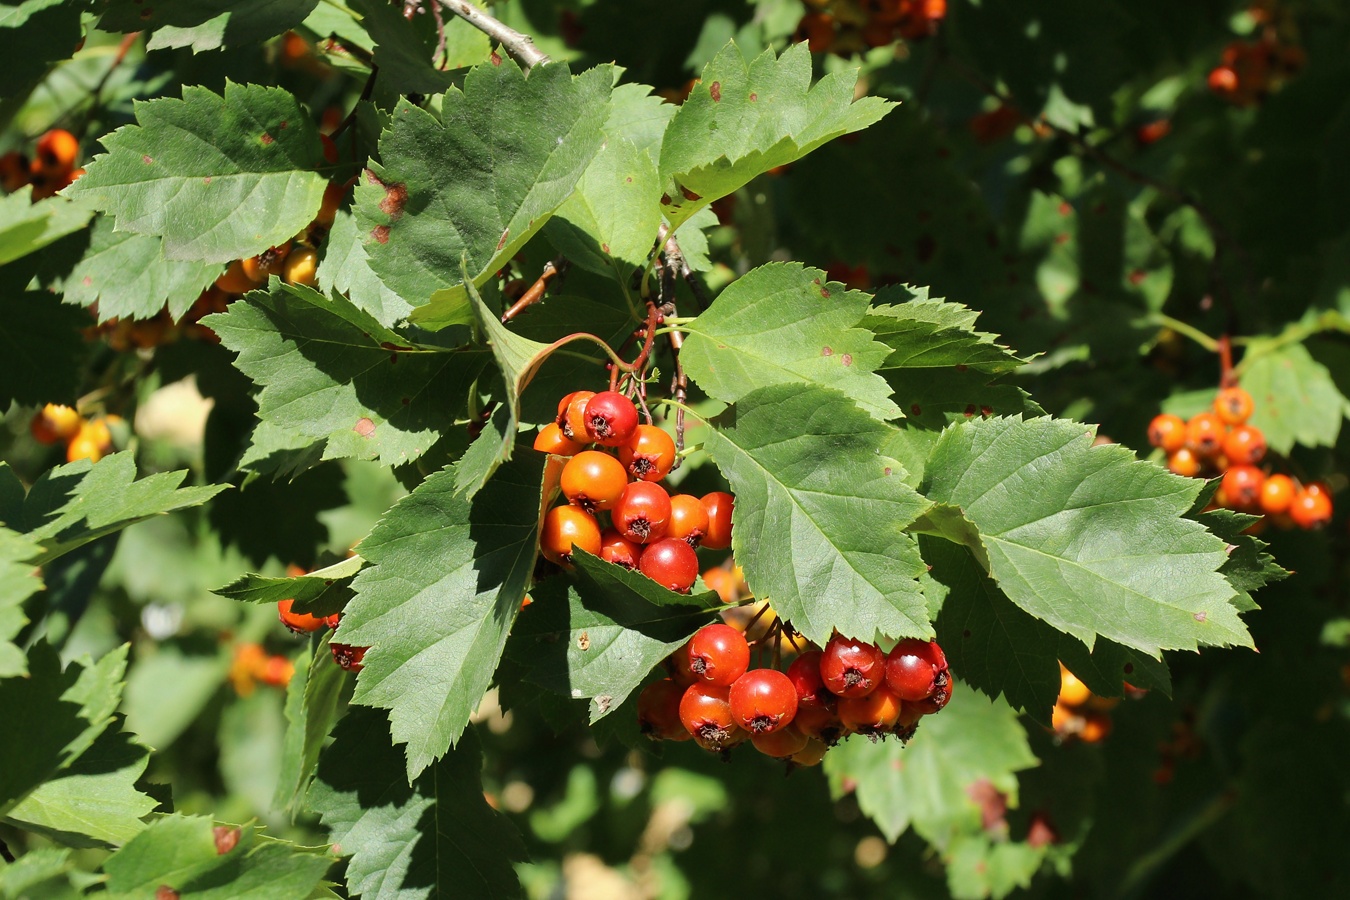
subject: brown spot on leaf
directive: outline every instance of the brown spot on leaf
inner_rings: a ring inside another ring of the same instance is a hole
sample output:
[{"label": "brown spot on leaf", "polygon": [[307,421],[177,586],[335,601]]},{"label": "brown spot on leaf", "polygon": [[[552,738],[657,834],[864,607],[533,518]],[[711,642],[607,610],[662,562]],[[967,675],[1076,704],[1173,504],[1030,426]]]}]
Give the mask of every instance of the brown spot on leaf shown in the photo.
[{"label": "brown spot on leaf", "polygon": [[956,371],[960,372],[964,372],[968,370],[968,365],[964,364],[956,364],[955,367]]},{"label": "brown spot on leaf", "polygon": [[287,120],[282,120],[279,124],[279,129],[282,130],[286,129],[288,126]]},{"label": "brown spot on leaf", "polygon": [[1125,663],[1123,670],[1124,674],[1130,674],[1134,671],[1134,667],[1132,663]]},{"label": "brown spot on leaf", "polygon": [[626,183],[632,183],[634,179],[630,176],[626,178]]},{"label": "brown spot on leaf", "polygon": [[147,155],[143,155],[142,159],[144,164],[153,164],[153,160],[151,156]]},{"label": "brown spot on leaf", "polygon": [[669,194],[663,193],[660,201],[662,205],[668,205],[672,202]]},{"label": "brown spot on leaf", "polygon": [[205,176],[203,179],[203,183],[209,185],[212,181],[212,177],[210,176]]},{"label": "brown spot on leaf", "polygon": [[371,235],[374,240],[383,245],[389,242],[390,229],[388,225],[379,225],[372,229]]},{"label": "brown spot on leaf", "polygon": [[699,195],[687,188],[682,186],[681,191],[682,196],[688,201],[695,202],[701,199]]},{"label": "brown spot on leaf", "polygon": [[267,132],[263,132],[260,138],[261,142],[265,145],[269,145],[274,142],[274,138]]},{"label": "brown spot on leaf", "polygon": [[833,355],[833,349],[829,346],[824,346],[822,349],[822,356],[828,357]]},{"label": "brown spot on leaf", "polygon": [[846,367],[851,366],[853,358],[850,354],[846,353],[841,356],[841,360],[842,364]]},{"label": "brown spot on leaf", "polygon": [[83,277],[82,282],[85,287],[88,287],[92,285],[92,281],[91,277],[87,275]]},{"label": "brown spot on leaf", "polygon": [[915,403],[910,406],[910,411],[913,416],[918,416],[922,414],[922,411],[920,405]]},{"label": "brown spot on leaf", "polygon": [[710,93],[711,97],[714,102],[720,102],[721,96],[721,89],[720,82],[715,81],[710,84]]},{"label": "brown spot on leaf", "polygon": [[213,836],[216,849],[218,855],[225,855],[236,847],[242,834],[238,827],[221,826],[213,826]]},{"label": "brown spot on leaf", "polygon": [[495,49],[491,53],[490,58],[491,64],[495,66],[500,66],[502,62],[502,57]]},{"label": "brown spot on leaf", "polygon": [[577,639],[577,643],[578,649],[584,652],[588,651],[590,646],[590,641],[588,632],[583,630],[579,635]]},{"label": "brown spot on leaf", "polygon": [[608,713],[613,703],[613,696],[606,694],[599,694],[594,699],[598,710],[602,715]]},{"label": "brown spot on leaf", "polygon": [[610,247],[606,242],[602,242],[601,246],[602,250],[605,254],[610,254]]},{"label": "brown spot on leaf", "polygon": [[375,424],[369,417],[363,417],[358,419],[353,429],[355,433],[364,438],[368,438],[375,432],[376,428]]},{"label": "brown spot on leaf", "polygon": [[509,234],[509,227],[503,231],[496,248],[499,252],[506,244]]},{"label": "brown spot on leaf", "polygon": [[1207,621],[1207,611],[1201,611],[1194,614],[1193,617],[1197,622],[1204,623]]},{"label": "brown spot on leaf", "polygon": [[750,102],[757,102],[757,93],[751,92],[749,95]]},{"label": "brown spot on leaf", "polygon": [[888,467],[884,467],[884,475],[889,477],[892,473],[892,467],[886,466]]},{"label": "brown spot on leaf", "polygon": [[832,295],[828,288],[822,285],[820,289],[820,293],[823,298],[828,298]]},{"label": "brown spot on leaf", "polygon": [[404,396],[401,400],[401,405],[407,406],[410,405],[410,398]]},{"label": "brown spot on leaf", "polygon": [[166,885],[161,885],[155,890],[154,900],[179,900],[180,894],[174,889]]}]

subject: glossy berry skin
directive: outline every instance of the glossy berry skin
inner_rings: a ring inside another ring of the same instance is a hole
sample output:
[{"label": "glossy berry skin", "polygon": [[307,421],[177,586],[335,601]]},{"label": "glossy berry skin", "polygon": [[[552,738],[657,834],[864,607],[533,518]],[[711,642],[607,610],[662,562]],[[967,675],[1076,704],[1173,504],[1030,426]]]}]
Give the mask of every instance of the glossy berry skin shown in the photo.
[{"label": "glossy berry skin", "polygon": [[700,498],[708,512],[709,520],[708,528],[701,542],[701,546],[716,550],[725,549],[731,547],[732,527],[732,518],[734,499],[730,493],[720,491],[707,493]]},{"label": "glossy berry skin", "polygon": [[540,536],[540,552],[553,563],[569,566],[574,549],[579,548],[593,554],[599,554],[601,547],[600,529],[593,516],[578,507],[568,505],[553,508],[546,514]]},{"label": "glossy berry skin", "polygon": [[1261,430],[1253,426],[1243,425],[1233,428],[1224,441],[1223,453],[1231,465],[1240,465],[1255,466],[1261,462],[1267,451],[1267,442]]},{"label": "glossy berry skin", "polygon": [[585,409],[591,398],[595,396],[595,392],[587,391],[576,391],[564,398],[566,405],[559,413],[558,423],[566,435],[579,442],[589,442],[585,425]]},{"label": "glossy berry skin", "polygon": [[834,708],[837,698],[827,689],[821,676],[820,669],[823,653],[819,650],[810,650],[798,656],[789,666],[786,673],[797,692],[800,706],[812,705],[829,708]]},{"label": "glossy berry skin", "polygon": [[637,426],[628,442],[618,449],[619,459],[633,479],[657,483],[668,474],[673,466],[676,450],[673,438],[661,428],[653,425],[642,424]]},{"label": "glossy berry skin", "polygon": [[1318,490],[1309,485],[1296,495],[1288,510],[1288,514],[1295,524],[1304,530],[1319,528],[1326,525],[1331,519],[1333,513],[1332,502],[1328,493],[1324,489]]},{"label": "glossy berry skin", "polygon": [[690,640],[687,646],[690,670],[700,681],[729,687],[747,671],[750,661],[750,649],[743,634],[730,626],[717,623],[702,627]]},{"label": "glossy berry skin", "polygon": [[645,547],[639,562],[639,569],[643,574],[672,591],[687,593],[697,579],[698,561],[694,550],[685,542],[678,539],[665,539]]},{"label": "glossy berry skin", "polygon": [[838,697],[863,697],[872,692],[885,679],[886,667],[886,656],[875,644],[835,635],[824,648],[820,666],[821,676],[827,689]]},{"label": "glossy berry skin", "polygon": [[1224,474],[1221,484],[1221,490],[1232,508],[1245,511],[1258,509],[1264,485],[1265,476],[1262,470],[1252,465],[1233,465]]},{"label": "glossy berry skin", "polygon": [[698,497],[686,494],[678,494],[670,496],[671,514],[666,533],[667,537],[677,538],[687,541],[695,550],[699,547],[709,528],[709,517],[706,508]]},{"label": "glossy berry skin", "polygon": [[637,569],[642,552],[641,546],[629,540],[612,528],[606,528],[601,535],[601,548],[598,555],[604,560],[624,567],[631,570]]},{"label": "glossy berry skin", "polygon": [[611,517],[615,528],[631,540],[643,544],[652,543],[661,539],[665,536],[671,515],[671,504],[669,494],[661,486],[647,482],[633,482],[627,484],[611,507]]},{"label": "glossy berry skin", "polygon": [[700,746],[711,751],[720,751],[734,744],[739,729],[733,717],[729,701],[729,687],[698,683],[685,688],[679,706],[679,716],[682,724]]},{"label": "glossy berry skin", "polygon": [[901,712],[902,702],[884,683],[866,697],[842,698],[838,705],[838,714],[844,728],[864,735],[880,735],[891,731],[895,726]]},{"label": "glossy berry skin", "polygon": [[692,734],[684,726],[680,719],[680,704],[686,688],[669,679],[662,679],[646,686],[638,697],[637,713],[641,732],[651,740],[685,741],[692,739]]},{"label": "glossy berry skin", "polygon": [[896,644],[886,658],[886,682],[890,690],[901,700],[918,701],[930,696],[934,690],[938,673],[946,668],[945,657],[939,657],[940,651],[935,643],[916,639],[905,639]]},{"label": "glossy berry skin", "polygon": [[370,648],[338,643],[330,643],[330,651],[335,663],[341,668],[349,672],[359,672],[363,667],[363,659],[365,652]]},{"label": "glossy berry skin", "polygon": [[1229,387],[1219,391],[1214,402],[1214,408],[1216,413],[1225,424],[1232,426],[1239,426],[1244,424],[1250,417],[1254,409],[1254,401],[1250,394],[1240,387]]},{"label": "glossy berry skin", "polygon": [[328,626],[328,619],[310,614],[292,612],[293,599],[284,599],[278,602],[278,611],[280,622],[291,631],[298,634],[315,632]]},{"label": "glossy berry skin", "polygon": [[798,731],[790,725],[774,731],[751,735],[751,742],[758,751],[769,757],[781,759],[790,758],[805,749],[808,743],[807,736]]},{"label": "glossy berry skin", "polygon": [[584,446],[567,437],[556,423],[548,423],[538,432],[533,443],[533,448],[542,452],[549,453],[554,455],[570,457],[582,452]]},{"label": "glossy berry skin", "polygon": [[1148,438],[1151,445],[1162,449],[1169,454],[1181,449],[1185,444],[1186,438],[1186,423],[1179,416],[1164,413],[1157,416],[1152,420],[1148,428]]},{"label": "glossy berry skin", "polygon": [[1285,475],[1279,474],[1274,474],[1267,477],[1262,489],[1260,502],[1261,510],[1265,513],[1275,515],[1287,512],[1298,492],[1297,487],[1292,479]]},{"label": "glossy berry skin", "polygon": [[1061,664],[1061,685],[1058,697],[1057,703],[1070,707],[1080,706],[1087,702],[1092,696],[1090,689],[1070,671]]},{"label": "glossy berry skin", "polygon": [[588,438],[598,444],[609,447],[619,447],[627,443],[638,426],[638,414],[631,400],[616,391],[604,391],[597,394],[589,400],[585,408],[585,427]]},{"label": "glossy berry skin", "polygon": [[571,458],[563,468],[560,479],[561,490],[569,502],[590,512],[612,509],[628,487],[627,476],[618,460],[609,454],[598,451],[581,451]]},{"label": "glossy berry skin", "polygon": [[1201,457],[1210,458],[1218,455],[1222,448],[1226,435],[1226,425],[1214,412],[1199,413],[1188,421],[1186,429],[1186,446]]},{"label": "glossy berry skin", "polygon": [[1202,462],[1195,452],[1188,447],[1183,447],[1168,456],[1168,468],[1175,474],[1186,477],[1197,477],[1203,468]]},{"label": "glossy berry skin", "polygon": [[798,703],[796,690],[785,674],[775,669],[752,669],[741,676],[731,686],[729,696],[730,707],[735,723],[753,735],[764,734],[783,728],[790,724],[797,712]]},{"label": "glossy berry skin", "polygon": [[939,673],[933,693],[927,698],[914,702],[915,709],[923,714],[933,714],[938,712],[948,704],[952,693],[953,683],[948,673],[944,671]]},{"label": "glossy berry skin", "polygon": [[318,253],[311,247],[298,247],[290,252],[286,257],[283,265],[282,278],[286,283],[310,286],[316,285],[316,278],[318,259]]}]

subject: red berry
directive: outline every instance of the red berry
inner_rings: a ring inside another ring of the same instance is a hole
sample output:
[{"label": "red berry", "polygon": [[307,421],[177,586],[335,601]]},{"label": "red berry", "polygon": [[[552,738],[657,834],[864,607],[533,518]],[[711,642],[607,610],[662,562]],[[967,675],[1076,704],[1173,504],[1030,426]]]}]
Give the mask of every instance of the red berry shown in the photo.
[{"label": "red berry", "polygon": [[606,391],[597,394],[589,400],[585,408],[585,428],[588,439],[603,446],[618,447],[627,443],[638,426],[638,414],[632,402],[625,396],[615,391]]},{"label": "red berry", "polygon": [[669,679],[664,679],[648,684],[638,696],[638,719],[642,733],[652,740],[684,741],[693,737],[680,720],[680,704],[686,688]]},{"label": "red berry", "polygon": [[1218,455],[1226,437],[1226,426],[1216,413],[1208,412],[1198,414],[1188,421],[1186,428],[1186,446],[1200,456],[1208,458]]},{"label": "red berry", "polygon": [[1240,510],[1255,510],[1259,507],[1265,480],[1265,476],[1262,470],[1252,465],[1234,465],[1225,472],[1221,484],[1221,490],[1232,508]]},{"label": "red berry", "polygon": [[718,623],[705,626],[698,631],[688,643],[689,668],[699,680],[714,684],[729,686],[748,670],[750,659],[750,650],[744,634],[728,625]]},{"label": "red berry", "polygon": [[751,734],[751,743],[764,755],[780,759],[792,757],[806,748],[809,738],[790,725],[773,731]]},{"label": "red berry", "polygon": [[755,669],[746,672],[731,685],[729,697],[731,711],[735,722],[753,735],[775,731],[788,725],[793,719],[797,711],[798,703],[796,690],[785,674],[775,669]]},{"label": "red berry", "polygon": [[810,650],[798,656],[789,666],[786,673],[797,692],[800,705],[812,705],[830,708],[835,705],[836,698],[825,686],[820,673],[820,666],[823,653],[819,650]]},{"label": "red berry", "polygon": [[643,552],[639,562],[639,570],[645,575],[668,589],[682,593],[688,592],[696,580],[698,572],[698,560],[695,551],[684,541],[677,539],[664,539],[648,546]]},{"label": "red berry", "polygon": [[560,402],[558,417],[556,421],[566,436],[579,443],[589,442],[585,426],[585,409],[591,398],[595,396],[595,392],[589,391],[579,391],[571,393]]},{"label": "red berry", "polygon": [[671,517],[671,503],[667,490],[656,484],[640,481],[627,484],[612,506],[611,517],[615,528],[631,540],[643,544],[655,542],[664,537]]},{"label": "red berry", "polygon": [[696,549],[708,531],[710,521],[707,509],[698,497],[687,494],[678,494],[670,497],[671,514],[666,533],[667,537],[683,539]]},{"label": "red berry", "polygon": [[1236,426],[1244,424],[1249,418],[1254,410],[1254,401],[1250,394],[1240,387],[1231,387],[1220,390],[1214,402],[1215,412],[1226,424]]},{"label": "red berry", "polygon": [[285,599],[278,602],[278,612],[281,623],[294,633],[312,633],[327,626],[326,618],[304,613],[292,612],[293,599]]},{"label": "red berry", "polygon": [[946,670],[946,661],[936,643],[914,639],[905,639],[896,644],[888,656],[886,666],[886,682],[892,692],[902,700],[913,701],[922,700],[932,694],[938,673]]},{"label": "red berry", "polygon": [[598,554],[601,548],[600,529],[593,516],[581,509],[571,506],[560,506],[549,510],[545,517],[540,536],[540,549],[545,558],[562,565],[570,565],[573,550],[578,547],[592,554]]},{"label": "red berry", "polygon": [[628,483],[626,474],[622,466],[616,458],[603,452],[591,450],[577,453],[564,465],[560,479],[561,490],[570,502],[590,512],[612,509],[623,493]]},{"label": "red berry", "polygon": [[722,492],[712,492],[702,496],[701,501],[707,509],[709,520],[707,531],[702,540],[702,546],[716,550],[725,549],[731,546],[732,518],[734,499],[730,493]]},{"label": "red berry", "polygon": [[1331,499],[1325,488],[1319,485],[1309,485],[1296,495],[1288,510],[1289,515],[1297,526],[1303,529],[1312,529],[1324,526],[1331,520],[1333,512]]},{"label": "red berry", "polygon": [[735,742],[739,729],[733,718],[729,701],[729,687],[698,683],[689,687],[684,691],[679,706],[680,722],[702,748],[714,751],[720,751],[728,748]]},{"label": "red berry", "polygon": [[1148,437],[1151,445],[1162,449],[1169,454],[1181,449],[1185,444],[1186,436],[1186,423],[1178,416],[1171,414],[1160,414],[1153,419],[1148,428]]},{"label": "red berry", "polygon": [[341,668],[350,672],[358,672],[364,667],[362,662],[365,652],[370,648],[338,643],[330,643],[330,651],[335,663]]},{"label": "red berry", "polygon": [[838,705],[838,715],[845,728],[869,736],[881,735],[891,731],[895,726],[901,712],[902,701],[884,684],[865,697],[842,698]]},{"label": "red berry", "polygon": [[627,443],[618,449],[619,459],[631,476],[637,480],[656,482],[665,477],[673,466],[676,450],[673,438],[658,426],[642,424],[637,427]]},{"label": "red berry", "polygon": [[835,635],[828,643],[823,653],[820,666],[821,675],[826,688],[839,697],[861,697],[871,693],[884,680],[886,657],[875,644]]},{"label": "red berry", "polygon": [[637,569],[642,551],[641,546],[629,540],[613,528],[606,528],[601,535],[601,548],[598,555],[604,560],[624,567],[631,570]]},{"label": "red berry", "polygon": [[1241,425],[1233,429],[1228,435],[1223,444],[1223,452],[1231,465],[1243,465],[1254,466],[1260,463],[1267,451],[1267,442],[1260,429],[1249,425]]}]

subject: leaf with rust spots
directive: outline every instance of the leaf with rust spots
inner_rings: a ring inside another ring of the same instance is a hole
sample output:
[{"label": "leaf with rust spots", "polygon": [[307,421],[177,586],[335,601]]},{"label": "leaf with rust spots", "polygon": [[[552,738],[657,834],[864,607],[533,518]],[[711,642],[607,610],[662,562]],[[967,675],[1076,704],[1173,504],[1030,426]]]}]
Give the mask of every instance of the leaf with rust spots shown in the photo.
[{"label": "leaf with rust spots", "polygon": [[[460,258],[467,256],[474,285],[482,285],[535,234],[569,195],[601,145],[613,80],[612,66],[602,66],[573,77],[565,66],[536,66],[527,79],[515,62],[506,59],[500,66],[482,65],[470,70],[461,89],[452,88],[445,95],[439,116],[404,101],[398,106],[388,129],[381,135],[379,159],[356,190],[355,212],[372,268],[385,286],[415,308],[410,319],[432,330],[473,321],[460,273]],[[397,184],[407,193],[390,192]]]}]

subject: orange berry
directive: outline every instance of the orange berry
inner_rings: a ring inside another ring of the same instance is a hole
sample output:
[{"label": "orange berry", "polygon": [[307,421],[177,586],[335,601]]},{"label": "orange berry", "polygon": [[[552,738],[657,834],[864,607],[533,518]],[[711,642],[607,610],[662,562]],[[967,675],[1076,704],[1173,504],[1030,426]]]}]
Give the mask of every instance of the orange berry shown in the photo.
[{"label": "orange berry", "polygon": [[1151,445],[1162,449],[1167,453],[1173,453],[1185,446],[1186,438],[1186,422],[1177,415],[1164,413],[1154,417],[1148,428],[1148,438]]},{"label": "orange berry", "polygon": [[1229,387],[1219,391],[1214,402],[1214,408],[1216,413],[1226,424],[1235,426],[1244,424],[1250,417],[1254,409],[1254,401],[1250,394],[1240,387]]},{"label": "orange berry", "polygon": [[595,396],[595,391],[576,391],[563,400],[567,403],[566,408],[560,408],[558,423],[566,436],[575,440],[589,442],[585,425],[585,408],[591,398]]},{"label": "orange berry", "polygon": [[1229,66],[1220,66],[1213,69],[1208,75],[1207,82],[1210,89],[1217,94],[1224,95],[1235,93],[1238,89],[1239,83],[1236,71]]},{"label": "orange berry", "polygon": [[1090,689],[1070,671],[1061,664],[1061,684],[1057,704],[1072,707],[1077,707],[1087,702],[1092,696]]},{"label": "orange berry", "polygon": [[1221,488],[1226,497],[1226,505],[1237,510],[1252,510],[1259,507],[1266,475],[1259,468],[1249,465],[1235,465],[1227,470],[1222,479]]},{"label": "orange berry", "polygon": [[288,241],[283,244],[269,249],[258,255],[240,261],[243,273],[251,280],[258,283],[265,283],[270,275],[281,275],[292,243]]},{"label": "orange berry", "polygon": [[317,253],[312,247],[302,246],[293,250],[286,256],[283,266],[282,277],[284,281],[290,284],[297,284],[313,287],[316,283],[317,259]]},{"label": "orange berry", "polygon": [[1332,502],[1325,490],[1316,491],[1306,488],[1296,495],[1288,510],[1289,516],[1298,527],[1307,530],[1323,527],[1331,520],[1333,511]]},{"label": "orange berry", "polygon": [[1183,447],[1168,456],[1168,467],[1175,474],[1187,477],[1195,477],[1199,475],[1202,467],[1201,459],[1188,447]]},{"label": "orange berry", "polygon": [[1267,442],[1259,428],[1248,425],[1239,425],[1229,433],[1223,444],[1223,453],[1232,465],[1243,465],[1254,466],[1263,459],[1267,451]]},{"label": "orange berry", "polygon": [[327,618],[323,617],[292,611],[293,599],[285,599],[278,602],[278,615],[281,623],[294,633],[311,633],[327,627]]},{"label": "orange berry", "polygon": [[1189,420],[1186,427],[1186,446],[1202,457],[1211,458],[1217,456],[1222,448],[1227,432],[1226,426],[1216,413],[1207,412],[1198,414]]},{"label": "orange berry", "polygon": [[560,456],[573,456],[582,451],[583,445],[568,438],[556,423],[551,422],[541,428],[534,441],[533,448],[540,451]]},{"label": "orange berry", "polygon": [[261,281],[253,279],[246,273],[242,261],[237,260],[230,263],[229,267],[215,280],[215,286],[227,294],[241,294],[255,289],[261,286]]},{"label": "orange berry", "polygon": [[1081,717],[1067,706],[1057,702],[1052,710],[1052,718],[1051,722],[1053,730],[1058,734],[1062,735],[1076,731],[1081,724]]},{"label": "orange berry", "polygon": [[1282,474],[1274,474],[1267,478],[1262,488],[1260,503],[1261,508],[1265,513],[1275,515],[1287,512],[1299,490],[1291,478]]},{"label": "orange berry", "polygon": [[601,531],[594,517],[588,513],[574,506],[566,505],[553,508],[547,513],[541,530],[540,547],[542,554],[551,561],[563,565],[569,565],[574,549],[579,548],[597,556],[601,549]]},{"label": "orange berry", "polygon": [[35,149],[36,155],[35,166],[46,172],[64,176],[72,171],[79,151],[79,142],[72,133],[63,129],[51,129],[38,138]]},{"label": "orange berry", "polygon": [[30,427],[34,436],[43,444],[51,444],[59,440],[70,440],[77,434],[83,421],[77,411],[70,407],[57,404],[48,404],[33,417]]},{"label": "orange berry", "polygon": [[1100,714],[1090,714],[1085,719],[1079,734],[1080,738],[1087,743],[1097,743],[1105,739],[1110,733],[1112,729],[1112,723],[1108,716]]}]

